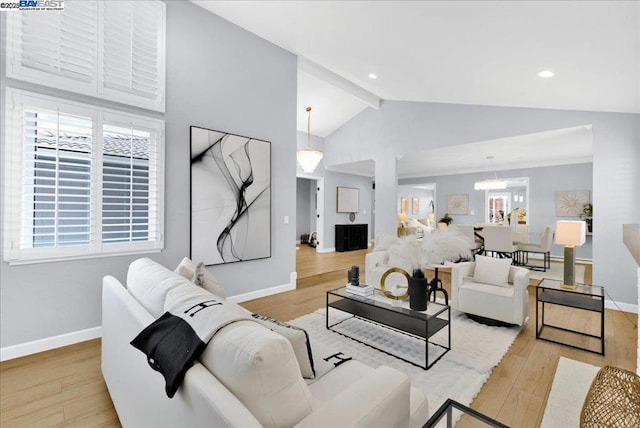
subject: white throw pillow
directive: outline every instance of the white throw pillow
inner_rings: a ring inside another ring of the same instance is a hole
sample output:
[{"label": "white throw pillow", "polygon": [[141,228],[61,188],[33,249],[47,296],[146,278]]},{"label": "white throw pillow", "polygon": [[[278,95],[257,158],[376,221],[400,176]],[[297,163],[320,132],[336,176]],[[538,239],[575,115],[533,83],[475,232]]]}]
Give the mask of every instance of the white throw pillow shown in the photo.
[{"label": "white throw pillow", "polygon": [[291,344],[282,336],[252,320],[235,322],[223,328],[213,337],[200,357],[201,363],[239,399],[264,427],[293,427],[312,411],[312,399],[310,391],[302,376]]},{"label": "white throw pillow", "polygon": [[184,257],[174,271],[195,284],[205,289],[216,296],[225,298],[226,296],[224,288],[210,271],[208,271],[202,262],[196,265],[191,259]]},{"label": "white throw pillow", "polygon": [[260,314],[252,314],[253,318],[271,330],[283,336],[289,340],[292,346],[302,374],[303,378],[310,379],[314,379],[316,375],[314,365],[311,347],[307,332],[303,329]]},{"label": "white throw pillow", "polygon": [[512,260],[508,258],[503,259],[477,255],[475,261],[475,266],[473,278],[474,282],[494,285],[499,286],[509,286],[508,281],[509,272]]},{"label": "white throw pillow", "polygon": [[188,280],[195,284],[197,279],[196,274],[196,264],[190,259],[185,256],[176,268],[175,268],[174,272],[179,274]]},{"label": "white throw pillow", "polygon": [[197,267],[196,271],[197,277],[197,284],[210,292],[215,295],[225,298],[226,296],[224,288],[218,281],[214,275],[206,268],[202,262],[200,262]]},{"label": "white throw pillow", "polygon": [[421,228],[422,226],[420,222],[416,219],[412,218],[408,218],[406,221],[406,227],[410,227]]}]

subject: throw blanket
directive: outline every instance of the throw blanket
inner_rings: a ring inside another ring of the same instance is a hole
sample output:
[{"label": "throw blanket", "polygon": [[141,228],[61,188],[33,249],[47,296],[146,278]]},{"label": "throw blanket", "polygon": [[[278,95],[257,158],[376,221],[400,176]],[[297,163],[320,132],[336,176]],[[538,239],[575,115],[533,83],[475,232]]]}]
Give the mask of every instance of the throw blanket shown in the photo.
[{"label": "throw blanket", "polygon": [[169,310],[142,331],[130,344],[146,354],[149,365],[155,370],[162,374],[166,382],[165,390],[168,397],[172,398],[180,385],[186,372],[200,355],[216,332],[225,326],[233,322],[243,320],[252,320],[251,314],[236,305],[216,296],[210,294],[196,286],[176,287],[168,293],[164,308]]}]

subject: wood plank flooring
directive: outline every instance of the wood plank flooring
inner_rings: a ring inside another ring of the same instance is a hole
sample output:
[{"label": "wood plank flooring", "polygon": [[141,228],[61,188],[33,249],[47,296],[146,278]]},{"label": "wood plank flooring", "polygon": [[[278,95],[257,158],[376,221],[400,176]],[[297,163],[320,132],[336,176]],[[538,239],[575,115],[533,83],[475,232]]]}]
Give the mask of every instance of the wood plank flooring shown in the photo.
[{"label": "wood plank flooring", "polygon": [[[119,427],[120,425],[100,370],[100,339],[66,347],[0,363],[0,424],[1,428],[16,427],[71,426]],[[535,309],[533,287],[530,287],[530,320],[473,402],[472,407],[508,425],[516,427],[535,427],[540,423],[559,357],[563,356],[599,366],[610,364],[635,370],[637,341],[637,315],[606,310],[606,357],[581,351],[535,339]],[[323,306],[325,302],[325,291],[342,286],[346,281],[346,273],[350,266],[358,264],[364,277],[364,258],[367,250],[338,253],[316,254],[314,249],[301,245],[297,251],[298,289],[288,292],[243,303],[247,309],[285,321],[303,315]],[[549,312],[550,316],[561,317],[586,330],[594,328],[594,318],[576,311],[566,313],[561,310]],[[450,281],[449,273],[443,272],[441,276],[447,289]],[[590,280],[591,270],[589,265],[585,276]]]}]

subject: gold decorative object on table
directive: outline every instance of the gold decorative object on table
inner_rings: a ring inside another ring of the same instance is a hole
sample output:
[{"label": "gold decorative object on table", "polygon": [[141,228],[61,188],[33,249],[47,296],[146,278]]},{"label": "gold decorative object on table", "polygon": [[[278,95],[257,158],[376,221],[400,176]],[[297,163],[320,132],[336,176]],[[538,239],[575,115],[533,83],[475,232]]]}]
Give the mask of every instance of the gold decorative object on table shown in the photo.
[{"label": "gold decorative object on table", "polygon": [[[385,271],[380,280],[380,286],[382,291],[385,296],[391,299],[396,300],[401,300],[407,298],[409,294],[409,281],[410,277],[409,273],[404,270],[400,268],[391,268]],[[405,293],[401,295],[395,295],[389,291],[386,287],[385,282],[388,276],[393,273],[397,273],[401,274],[405,276],[407,280],[407,288]]]},{"label": "gold decorative object on table", "polygon": [[580,417],[580,427],[640,427],[640,377],[631,371],[612,366],[605,366],[597,373],[585,398]]}]

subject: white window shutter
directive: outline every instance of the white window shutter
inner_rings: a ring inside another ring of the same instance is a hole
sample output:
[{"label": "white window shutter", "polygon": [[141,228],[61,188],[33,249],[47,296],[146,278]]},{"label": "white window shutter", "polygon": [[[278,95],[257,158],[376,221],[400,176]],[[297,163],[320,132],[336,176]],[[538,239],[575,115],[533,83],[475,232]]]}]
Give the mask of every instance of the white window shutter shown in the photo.
[{"label": "white window shutter", "polygon": [[157,111],[165,112],[165,34],[166,6],[164,2],[156,0],[123,0],[119,1],[68,1],[62,11],[33,12],[28,11],[7,13],[7,76],[12,78]]},{"label": "white window shutter", "polygon": [[133,2],[105,2],[101,4],[103,20],[102,38],[103,52],[101,60],[103,69],[102,82],[100,89],[105,96],[111,99],[122,100],[128,99],[132,104],[155,110],[164,111],[164,81],[165,65],[164,56],[165,4],[157,1],[137,1]]},{"label": "white window shutter", "polygon": [[51,11],[44,13],[34,13],[30,11],[13,12],[7,16],[8,29],[7,38],[8,47],[7,54],[8,59],[7,70],[8,77],[24,80],[71,91],[90,94],[95,92],[98,78],[97,63],[97,48],[98,32],[96,24],[97,20],[97,3],[92,1],[68,2],[63,11]]}]

